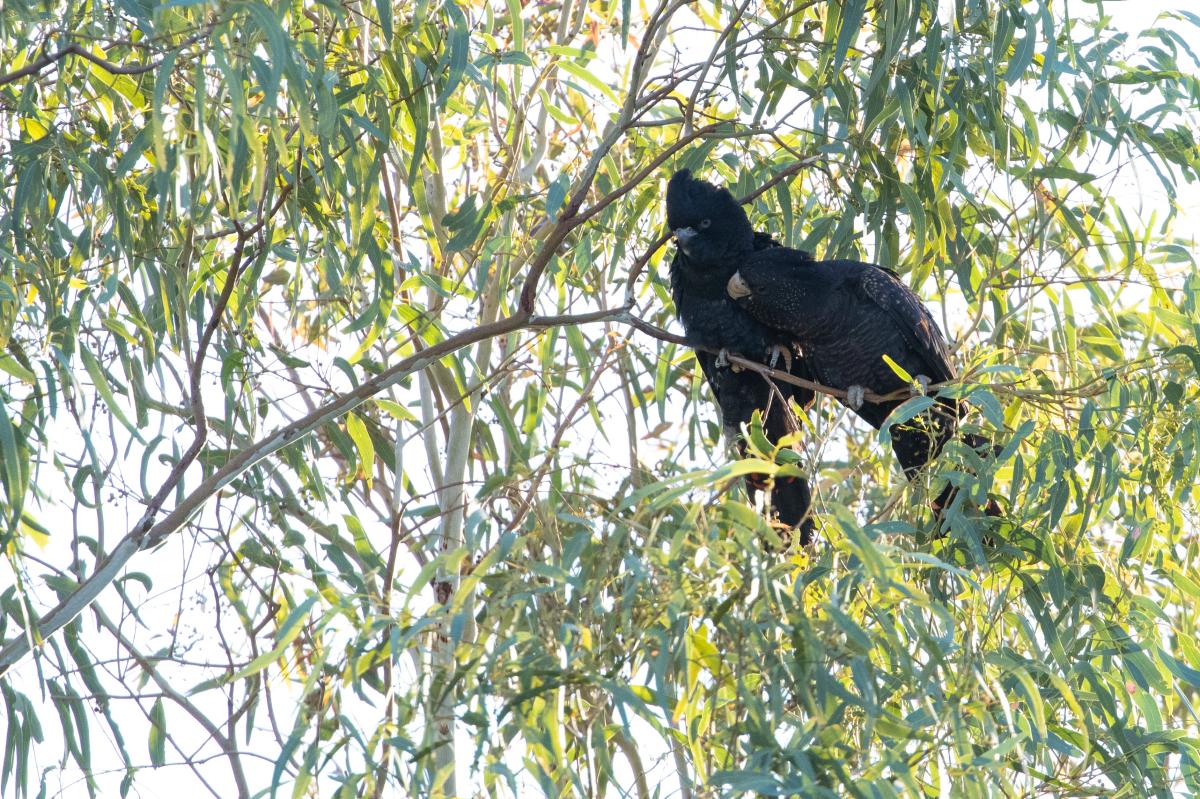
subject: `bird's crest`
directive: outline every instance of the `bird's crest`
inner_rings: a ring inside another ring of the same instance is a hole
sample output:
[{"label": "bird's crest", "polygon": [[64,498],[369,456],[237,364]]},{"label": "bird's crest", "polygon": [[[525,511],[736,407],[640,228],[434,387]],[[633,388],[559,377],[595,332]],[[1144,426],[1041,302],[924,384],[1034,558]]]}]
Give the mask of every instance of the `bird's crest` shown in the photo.
[{"label": "bird's crest", "polygon": [[710,219],[714,224],[714,234],[719,228],[724,237],[749,247],[753,236],[748,217],[739,203],[727,189],[694,177],[691,171],[685,168],[674,173],[667,186],[666,205],[668,224],[672,230],[694,225],[703,219]]}]

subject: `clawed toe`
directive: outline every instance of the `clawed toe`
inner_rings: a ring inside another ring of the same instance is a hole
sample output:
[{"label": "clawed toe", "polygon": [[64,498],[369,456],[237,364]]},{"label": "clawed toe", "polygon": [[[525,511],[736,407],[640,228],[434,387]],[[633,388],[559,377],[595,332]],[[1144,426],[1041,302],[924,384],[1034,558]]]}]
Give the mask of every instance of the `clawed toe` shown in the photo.
[{"label": "clawed toe", "polygon": [[860,385],[851,385],[846,390],[846,403],[852,410],[857,411],[861,408],[864,402],[865,388]]},{"label": "clawed toe", "polygon": [[789,348],[784,345],[776,344],[769,349],[769,356],[768,363],[769,367],[773,369],[777,368],[778,363],[782,359],[785,371],[791,372],[793,361],[793,357]]},{"label": "clawed toe", "polygon": [[719,350],[716,358],[715,365],[718,368],[724,368],[728,367],[732,372],[741,372],[743,367],[731,363],[729,359],[730,352],[725,347]]}]

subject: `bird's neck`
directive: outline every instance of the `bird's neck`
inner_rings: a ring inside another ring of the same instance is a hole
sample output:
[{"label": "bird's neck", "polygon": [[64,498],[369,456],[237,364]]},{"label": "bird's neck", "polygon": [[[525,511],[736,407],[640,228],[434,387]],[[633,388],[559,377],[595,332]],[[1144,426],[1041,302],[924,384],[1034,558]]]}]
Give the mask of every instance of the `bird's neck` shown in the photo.
[{"label": "bird's neck", "polygon": [[734,258],[719,265],[702,267],[684,258],[682,263],[674,264],[676,273],[675,278],[678,285],[692,296],[707,299],[727,299],[726,287],[729,280],[735,272],[738,259]]}]

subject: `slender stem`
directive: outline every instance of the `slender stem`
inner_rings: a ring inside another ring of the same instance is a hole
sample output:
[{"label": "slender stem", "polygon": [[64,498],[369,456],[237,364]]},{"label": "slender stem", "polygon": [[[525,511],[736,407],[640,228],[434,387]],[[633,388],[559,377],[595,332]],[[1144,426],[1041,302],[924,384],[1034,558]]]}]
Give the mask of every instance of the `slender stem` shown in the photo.
[{"label": "slender stem", "polygon": [[[149,72],[159,67],[162,63],[161,59],[152,63],[120,65],[106,60],[92,53],[77,43],[71,43],[57,52],[41,56],[23,67],[12,72],[0,75],[0,87],[4,86],[25,77],[39,73],[69,55],[75,55],[94,63],[112,75],[137,75]],[[197,34],[179,44],[177,50],[190,45],[207,35],[207,31],[203,34]]]},{"label": "slender stem", "polygon": [[613,734],[613,740],[625,756],[633,772],[638,799],[650,799],[651,795],[648,785],[645,769],[639,753],[636,747],[623,731],[618,729]]},{"label": "slender stem", "polygon": [[171,684],[120,630],[99,607],[94,607],[93,611],[101,627],[105,628],[113,636],[138,664],[164,695],[170,699],[192,717],[219,746],[229,761],[233,777],[237,786],[239,799],[247,799],[251,794],[235,740],[223,734],[218,726],[210,720],[185,696],[177,690]]}]

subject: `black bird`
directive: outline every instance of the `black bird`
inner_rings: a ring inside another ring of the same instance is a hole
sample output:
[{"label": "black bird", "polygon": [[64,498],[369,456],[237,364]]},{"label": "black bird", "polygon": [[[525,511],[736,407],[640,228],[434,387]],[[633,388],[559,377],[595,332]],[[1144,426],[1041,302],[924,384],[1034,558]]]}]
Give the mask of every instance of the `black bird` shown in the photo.
[{"label": "black bird", "polygon": [[[756,372],[734,369],[727,360],[726,353],[734,353],[811,380],[805,360],[794,351],[791,334],[768,327],[739,306],[725,290],[731,277],[757,252],[784,251],[769,234],[754,231],[744,210],[728,190],[694,178],[688,170],[679,170],[668,183],[666,206],[668,221],[678,248],[670,266],[670,281],[676,311],[717,402],[725,435],[744,454],[746,446],[740,430],[757,409],[762,413],[765,434],[774,443],[795,428],[787,400],[793,400],[804,409],[813,402],[813,392],[785,383],[775,384]],[[803,477],[777,479],[771,495],[773,509],[782,523],[800,530],[800,542],[807,545],[812,539],[815,526],[810,514],[811,497],[809,485]],[[746,482],[752,495],[766,485],[766,475],[749,475]]]},{"label": "black bird", "polygon": [[[893,271],[874,264],[848,260],[817,261],[805,252],[779,247],[747,257],[729,281],[726,290],[742,309],[768,329],[787,335],[801,349],[817,382],[848,392],[844,403],[878,430],[904,399],[864,403],[864,389],[882,396],[912,386],[885,361],[885,355],[923,387],[955,379],[946,342],[927,308]],[[908,422],[891,425],[892,447],[907,477],[911,480],[941,449],[954,434],[966,405],[957,399],[939,396],[933,407]],[[988,442],[976,435],[966,435],[962,440],[982,454],[990,452]],[[953,498],[952,486],[947,486],[933,503],[938,514]],[[989,500],[985,513],[999,515],[999,507]]]}]

